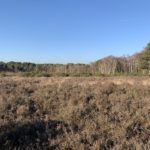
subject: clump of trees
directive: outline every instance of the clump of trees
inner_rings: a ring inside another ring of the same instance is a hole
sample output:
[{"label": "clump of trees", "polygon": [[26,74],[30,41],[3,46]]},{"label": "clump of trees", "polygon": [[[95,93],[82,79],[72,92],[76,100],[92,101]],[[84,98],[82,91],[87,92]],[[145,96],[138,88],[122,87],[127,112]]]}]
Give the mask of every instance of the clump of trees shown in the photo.
[{"label": "clump of trees", "polygon": [[104,58],[97,61],[92,64],[91,63],[91,67],[90,71],[93,73],[91,74],[103,74],[110,75],[123,74],[127,74],[132,75],[130,74],[137,75],[149,75],[150,73],[150,43],[148,43],[144,50],[142,52],[134,54],[135,55],[129,56],[119,57],[109,56]]},{"label": "clump of trees", "polygon": [[150,43],[149,43],[142,53],[141,53],[139,61],[140,63],[140,67],[143,71],[143,73],[150,73]]},{"label": "clump of trees", "polygon": [[119,57],[109,56],[105,58],[99,60],[93,63],[89,64],[72,64],[72,63],[64,65],[65,64],[38,64],[30,63],[10,62],[6,63],[2,62],[0,62],[0,72],[12,72],[16,73],[21,72],[25,73],[25,75],[30,76],[83,76],[102,75],[106,75],[127,74],[150,74],[150,43],[148,43],[148,44],[142,52],[132,55],[134,56]]},{"label": "clump of trees", "polygon": [[119,57],[109,56],[105,58],[100,60],[93,64],[95,67],[95,71],[101,72],[103,74],[108,74],[112,75],[119,74],[129,74],[138,73],[140,72],[139,61],[139,54],[136,54],[136,55],[125,57]]}]

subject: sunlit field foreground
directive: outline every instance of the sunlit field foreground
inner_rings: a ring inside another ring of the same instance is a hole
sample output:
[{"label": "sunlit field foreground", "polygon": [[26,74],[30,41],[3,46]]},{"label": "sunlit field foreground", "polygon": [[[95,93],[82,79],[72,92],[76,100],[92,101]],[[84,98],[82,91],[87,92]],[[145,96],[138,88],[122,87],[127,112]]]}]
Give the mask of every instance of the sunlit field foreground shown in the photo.
[{"label": "sunlit field foreground", "polygon": [[90,150],[150,150],[150,77],[70,77],[53,77],[49,78],[43,77],[39,78],[9,77],[1,77],[0,80],[0,149],[5,150],[11,150],[15,149],[24,150]]}]

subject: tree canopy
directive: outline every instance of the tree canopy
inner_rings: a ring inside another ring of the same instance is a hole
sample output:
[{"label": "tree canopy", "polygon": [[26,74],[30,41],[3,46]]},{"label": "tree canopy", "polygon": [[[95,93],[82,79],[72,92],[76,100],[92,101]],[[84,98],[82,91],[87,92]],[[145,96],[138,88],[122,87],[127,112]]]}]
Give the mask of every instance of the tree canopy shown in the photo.
[{"label": "tree canopy", "polygon": [[123,74],[141,74],[145,73],[149,74],[150,72],[150,43],[148,43],[144,50],[142,52],[132,55],[134,56],[119,57],[109,56],[94,62],[90,64],[76,64],[70,63],[65,65],[63,64],[37,64],[31,63],[25,62],[27,63],[15,62],[7,62],[9,63],[0,62],[0,72],[15,72],[13,73],[22,72],[31,72],[46,73],[53,75],[58,74],[64,76],[73,75],[77,76],[88,75],[97,75],[104,74],[108,75]]}]

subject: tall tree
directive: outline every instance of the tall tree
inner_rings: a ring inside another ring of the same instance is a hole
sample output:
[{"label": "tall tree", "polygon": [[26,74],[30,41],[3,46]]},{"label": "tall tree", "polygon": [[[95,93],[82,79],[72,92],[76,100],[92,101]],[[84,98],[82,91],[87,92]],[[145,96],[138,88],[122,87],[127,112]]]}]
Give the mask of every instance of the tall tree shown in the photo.
[{"label": "tall tree", "polygon": [[146,70],[149,71],[150,69],[150,43],[148,43],[148,44],[142,53],[141,52],[140,59],[140,67],[142,70]]}]

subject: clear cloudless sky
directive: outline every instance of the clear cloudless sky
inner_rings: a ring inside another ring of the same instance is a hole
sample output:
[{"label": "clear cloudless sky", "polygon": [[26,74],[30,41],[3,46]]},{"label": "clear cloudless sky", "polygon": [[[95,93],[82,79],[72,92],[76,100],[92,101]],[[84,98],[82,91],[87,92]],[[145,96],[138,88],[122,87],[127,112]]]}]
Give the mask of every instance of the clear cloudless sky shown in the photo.
[{"label": "clear cloudless sky", "polygon": [[121,56],[124,55],[131,55],[143,49],[150,40],[150,0],[0,0],[0,61],[20,61],[40,63],[67,63],[71,62],[76,63],[88,63],[109,55]]}]

